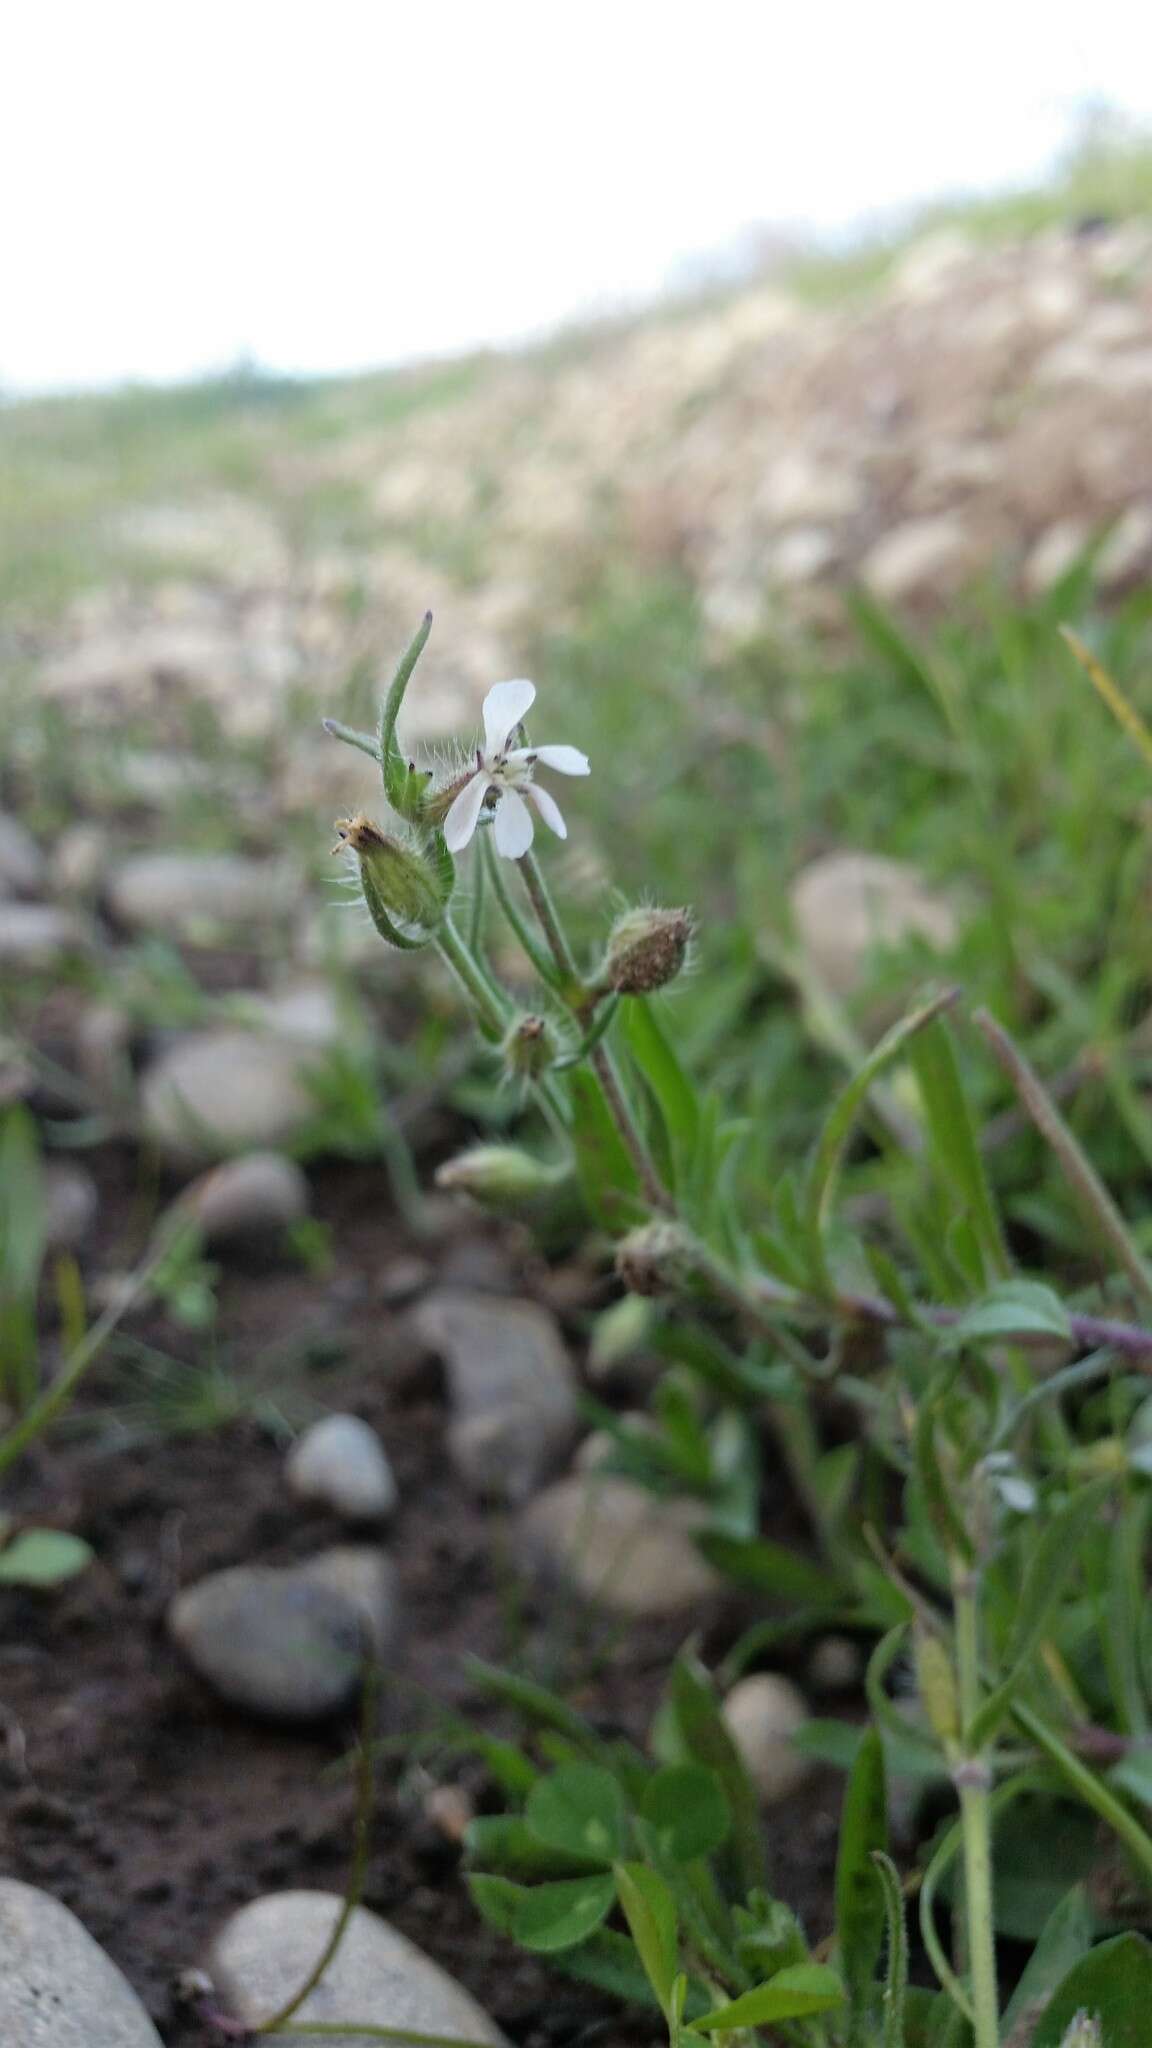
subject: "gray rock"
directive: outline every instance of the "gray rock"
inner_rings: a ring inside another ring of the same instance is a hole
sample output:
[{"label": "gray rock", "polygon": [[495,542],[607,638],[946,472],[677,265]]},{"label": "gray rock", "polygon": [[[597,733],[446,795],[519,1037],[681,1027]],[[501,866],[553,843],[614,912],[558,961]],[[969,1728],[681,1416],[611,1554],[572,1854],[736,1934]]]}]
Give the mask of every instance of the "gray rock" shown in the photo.
[{"label": "gray rock", "polygon": [[861,578],[877,596],[889,602],[899,602],[926,594],[945,594],[955,590],[975,566],[973,536],[960,520],[950,513],[910,519],[893,528],[869,550],[861,566]]},{"label": "gray rock", "polygon": [[208,1171],[184,1190],[180,1206],[194,1216],[206,1243],[218,1244],[284,1228],[307,1215],[309,1207],[308,1179],[297,1163],[274,1151],[247,1152]]},{"label": "gray rock", "polygon": [[275,1148],[291,1138],[314,1112],[304,1077],[308,1063],[300,1048],[278,1039],[240,1031],[223,1029],[191,1034],[166,1050],[144,1075],[141,1085],[141,1114],[144,1133],[163,1155],[178,1163],[219,1157],[250,1149]]},{"label": "gray rock", "polygon": [[37,842],[16,818],[0,812],[0,897],[36,896],[42,891],[46,878],[46,863]]},{"label": "gray rock", "polygon": [[263,1029],[292,1042],[321,1049],[328,1049],[346,1041],[348,1034],[331,981],[300,981],[247,1000],[245,1006],[255,1022]]},{"label": "gray rock", "polygon": [[193,939],[230,927],[269,923],[292,911],[299,896],[299,879],[283,864],[232,857],[179,852],[137,855],[122,863],[109,878],[107,893],[110,910],[128,928]]},{"label": "gray rock", "polygon": [[56,968],[64,959],[81,956],[90,950],[91,939],[80,919],[69,909],[47,904],[0,900],[0,966],[33,971]]},{"label": "gray rock", "polygon": [[662,1501],[626,1479],[594,1472],[565,1478],[539,1495],[520,1517],[519,1532],[525,1563],[546,1576],[557,1578],[581,1596],[616,1613],[639,1619],[669,1616],[698,1606],[723,1591],[723,1581],[704,1560],[693,1541],[693,1530],[700,1525],[702,1514],[686,1501]]},{"label": "gray rock", "polygon": [[462,1290],[445,1290],[429,1297],[415,1313],[420,1336],[445,1360],[453,1411],[448,1437],[450,1456],[463,1477],[477,1492],[519,1502],[527,1499],[544,1476],[557,1464],[572,1441],[578,1414],[575,1376],[554,1319],[536,1304]]},{"label": "gray rock", "polygon": [[44,1173],[47,1216],[47,1241],[51,1249],[72,1249],[82,1242],[95,1221],[99,1204],[98,1190],[92,1175],[84,1168],[69,1162],[49,1161]]},{"label": "gray rock", "polygon": [[[336,2025],[341,2021],[392,2027],[501,2048],[505,2038],[467,1992],[421,1950],[378,1916],[362,1907],[355,1911],[333,1960],[299,2011],[300,2024]],[[320,1956],[343,1904],[339,1896],[315,1891],[292,1891],[259,1898],[232,1916],[211,1946],[205,1963],[222,2004],[250,2029],[269,2017],[297,1991]],[[350,2032],[329,2036],[329,2048],[362,2048],[362,2037]],[[307,2048],[311,2036],[290,2029],[276,2038],[287,2048]]]},{"label": "gray rock", "polygon": [[52,1895],[10,1878],[0,1878],[0,2040],[5,2048],[161,2048],[160,2038],[142,2004],[123,1976],[74,1915]]},{"label": "gray rock", "polygon": [[309,1583],[339,1594],[358,1614],[375,1655],[382,1660],[395,1648],[399,1634],[399,1605],[398,1576],[393,1562],[380,1547],[369,1545],[341,1545],[322,1551],[295,1568],[297,1576]]},{"label": "gray rock", "polygon": [[812,1772],[812,1760],[796,1747],[792,1737],[809,1716],[809,1710],[802,1694],[789,1680],[776,1674],[756,1673],[737,1681],[726,1697],[721,1712],[747,1770],[765,1805],[776,1804],[798,1790]]},{"label": "gray rock", "polygon": [[54,842],[51,859],[51,878],[53,889],[64,898],[90,898],[96,895],[102,882],[108,859],[108,835],[101,826],[81,823],[64,830]]},{"label": "gray rock", "polygon": [[291,1450],[286,1463],[286,1475],[291,1489],[302,1499],[320,1502],[349,1521],[378,1520],[390,1514],[397,1504],[396,1481],[381,1441],[371,1426],[353,1414],[333,1413],[317,1421],[304,1431]]},{"label": "gray rock", "polygon": [[240,1566],[210,1575],[177,1596],[168,1609],[168,1630],[192,1666],[225,1700],[258,1714],[283,1721],[304,1722],[324,1719],[348,1705],[359,1689],[366,1638],[362,1615],[340,1591],[311,1579],[303,1569]]},{"label": "gray rock", "polygon": [[871,954],[878,948],[893,947],[915,936],[936,948],[947,949],[957,936],[957,916],[948,901],[930,891],[912,867],[879,855],[846,851],[830,853],[811,862],[795,879],[789,892],[793,921],[803,953],[829,991],[837,996],[849,996],[863,983]]}]

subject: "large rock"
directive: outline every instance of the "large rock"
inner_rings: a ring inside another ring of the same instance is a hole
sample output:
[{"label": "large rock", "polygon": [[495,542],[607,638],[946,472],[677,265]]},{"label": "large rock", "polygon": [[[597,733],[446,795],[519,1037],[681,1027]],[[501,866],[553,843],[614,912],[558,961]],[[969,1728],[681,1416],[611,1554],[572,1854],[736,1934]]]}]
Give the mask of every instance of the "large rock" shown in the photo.
[{"label": "large rock", "polygon": [[[415,2034],[501,2047],[505,2038],[471,1996],[421,1950],[377,1915],[361,1907],[355,1911],[331,1963],[296,2015],[302,2030],[306,2024],[333,2026],[342,2021],[395,2028],[411,2027]],[[343,1903],[339,1896],[315,1891],[293,1891],[261,1897],[231,1916],[204,1959],[222,2006],[253,2030],[293,1997],[322,1953]],[[327,2036],[328,2048],[362,2048],[363,2037],[349,2031]],[[314,2037],[291,2028],[275,2037],[286,2048],[306,2048]]]},{"label": "large rock", "polygon": [[689,1502],[660,1500],[629,1480],[593,1472],[568,1477],[542,1492],[521,1515],[519,1531],[523,1560],[546,1577],[558,1579],[582,1597],[616,1613],[637,1619],[666,1617],[693,1609],[723,1591],[723,1581],[702,1558],[692,1538],[702,1518]]},{"label": "large rock", "polygon": [[306,1084],[307,1058],[301,1047],[275,1037],[222,1028],[189,1035],[166,1050],[145,1073],[141,1084],[140,1105],[144,1135],[168,1158],[178,1163],[222,1157],[234,1152],[278,1147],[288,1141],[315,1112]]},{"label": "large rock", "polygon": [[180,1207],[195,1218],[206,1244],[222,1244],[285,1228],[306,1216],[309,1206],[308,1180],[297,1163],[274,1151],[247,1152],[204,1173],[184,1191]]},{"label": "large rock", "polygon": [[316,1501],[330,1507],[334,1513],[352,1522],[382,1519],[391,1513],[398,1499],[395,1478],[380,1439],[368,1423],[353,1414],[333,1413],[318,1420],[303,1432],[289,1454],[285,1470],[292,1490],[302,1499]]},{"label": "large rock", "polygon": [[479,1493],[522,1502],[557,1464],[573,1439],[578,1413],[575,1375],[553,1318],[536,1304],[455,1288],[430,1296],[416,1313],[416,1324],[425,1341],[445,1359],[453,1411],[448,1438],[450,1455],[462,1476]]},{"label": "large rock", "polygon": [[347,1706],[358,1691],[366,1649],[376,1649],[391,1637],[393,1617],[374,1609],[371,1625],[362,1605],[343,1587],[333,1584],[329,1567],[314,1575],[306,1565],[283,1568],[240,1566],[212,1574],[176,1596],[168,1610],[169,1633],[197,1672],[228,1702],[269,1718],[293,1722],[321,1721]]},{"label": "large rock", "polygon": [[0,2041],[4,2048],[161,2048],[160,2038],[139,1999],[114,1964],[65,1905],[43,1891],[10,1878],[0,1878]]},{"label": "large rock", "polygon": [[38,845],[26,828],[14,817],[0,812],[0,897],[34,896],[41,893],[46,879],[46,863]]},{"label": "large rock", "polygon": [[191,939],[231,927],[271,923],[293,911],[299,896],[299,879],[281,863],[250,860],[235,856],[178,852],[137,855],[122,863],[110,876],[107,887],[108,905],[120,922],[132,929]]},{"label": "large rock", "polygon": [[877,948],[894,947],[915,936],[940,949],[947,949],[957,938],[957,918],[949,902],[930,891],[913,868],[884,856],[853,852],[834,852],[812,861],[795,879],[789,892],[794,926],[805,957],[831,994],[848,997],[863,983],[870,957]]}]

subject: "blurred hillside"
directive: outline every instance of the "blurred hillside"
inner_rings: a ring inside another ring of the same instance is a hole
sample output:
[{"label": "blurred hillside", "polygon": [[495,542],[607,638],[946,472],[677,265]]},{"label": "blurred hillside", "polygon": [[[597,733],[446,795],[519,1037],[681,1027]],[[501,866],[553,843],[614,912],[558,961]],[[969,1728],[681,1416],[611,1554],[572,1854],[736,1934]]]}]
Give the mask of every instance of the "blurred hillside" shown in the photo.
[{"label": "blurred hillside", "polygon": [[587,592],[620,563],[683,582],[698,604],[706,645],[720,654],[765,631],[836,620],[838,590],[858,582],[895,607],[939,606],[986,577],[1041,592],[1091,549],[1101,592],[1124,592],[1152,568],[1152,205],[1152,158],[1141,156],[1109,211],[1090,208],[1111,189],[1078,176],[1062,192],[941,219],[897,248],[789,271],[616,329],[575,334],[548,348],[345,382],[306,386],[244,373],[189,389],[13,405],[0,412],[1,647],[7,680],[99,716],[179,690],[207,700],[230,732],[262,734],[294,688],[341,703],[356,677],[366,686],[429,604],[440,618],[418,706],[429,733],[452,729],[493,677],[521,669],[547,628],[574,616]]}]

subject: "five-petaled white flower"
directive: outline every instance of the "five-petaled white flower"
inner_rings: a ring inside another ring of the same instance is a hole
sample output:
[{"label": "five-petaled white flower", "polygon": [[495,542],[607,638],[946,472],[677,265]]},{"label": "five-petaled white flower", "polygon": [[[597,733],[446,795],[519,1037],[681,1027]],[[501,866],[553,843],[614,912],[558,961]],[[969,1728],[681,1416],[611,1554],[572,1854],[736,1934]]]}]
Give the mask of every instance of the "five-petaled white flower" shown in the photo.
[{"label": "five-petaled white flower", "polygon": [[589,760],[579,749],[561,744],[509,749],[508,741],[536,698],[535,686],[529,680],[513,680],[495,684],[488,692],[483,705],[485,745],[477,750],[477,768],[450,806],[444,821],[444,839],[450,852],[459,853],[472,838],[490,790],[498,797],[493,826],[497,851],[508,858],[519,858],[529,850],[534,836],[533,818],[523,797],[529,797],[546,824],[561,838],[568,836],[565,822],[555,800],[533,780],[537,765],[574,777],[590,773]]}]

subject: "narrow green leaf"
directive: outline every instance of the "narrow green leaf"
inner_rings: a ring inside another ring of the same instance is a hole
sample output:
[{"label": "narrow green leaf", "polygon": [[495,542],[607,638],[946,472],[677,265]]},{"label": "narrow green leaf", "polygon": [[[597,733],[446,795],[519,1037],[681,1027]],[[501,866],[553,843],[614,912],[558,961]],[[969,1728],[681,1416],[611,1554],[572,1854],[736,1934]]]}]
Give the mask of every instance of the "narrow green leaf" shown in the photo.
[{"label": "narrow green leaf", "polygon": [[699,1548],[716,1568],[740,1583],[751,1586],[788,1604],[836,1605],[843,1599],[843,1587],[832,1575],[786,1547],[762,1538],[739,1538],[716,1533],[709,1533],[698,1537]]},{"label": "narrow green leaf", "polygon": [[1035,1334],[1070,1340],[1071,1332],[1067,1308],[1052,1289],[1038,1282],[1014,1278],[997,1286],[959,1318],[954,1328],[955,1338],[970,1341],[996,1339]]},{"label": "narrow green leaf", "polygon": [[885,1899],[873,1862],[874,1853],[886,1850],[888,1840],[884,1756],[879,1732],[871,1727],[860,1746],[845,1790],[835,1881],[836,1932],[840,1964],[849,2003],[848,2048],[866,2048],[870,2004],[883,1941],[885,1918]]},{"label": "narrow green leaf", "polygon": [[1152,2011],[1152,1946],[1141,1936],[1130,1931],[1105,1942],[1075,1963],[1058,1987],[1041,2018],[1031,2048],[1060,2048],[1069,2025],[1079,2012],[1085,2011],[1099,2018],[1106,2048],[1148,2048]]},{"label": "narrow green leaf", "polygon": [[720,1780],[715,1770],[699,1764],[671,1765],[658,1772],[645,1790],[640,1809],[643,1818],[652,1829],[661,1855],[679,1864],[714,1854],[727,1837],[732,1819]]},{"label": "narrow green leaf", "polygon": [[1086,1887],[1078,1883],[1070,1889],[1052,1911],[1003,2015],[1003,2032],[1006,2039],[1024,2015],[1043,2004],[1071,1969],[1090,1949],[1093,1930],[1093,1919]]},{"label": "narrow green leaf", "polygon": [[636,1170],[613,1119],[596,1076],[588,1069],[574,1068],[563,1077],[573,1106],[572,1138],[582,1193],[595,1220],[616,1232],[644,1213]]},{"label": "narrow green leaf", "polygon": [[608,1863],[620,1858],[626,1846],[627,1832],[623,1797],[620,1786],[610,1772],[592,1764],[572,1763],[536,1782],[526,1802],[525,1819],[536,1838],[548,1847]]},{"label": "narrow green leaf", "polygon": [[380,744],[377,736],[354,729],[333,718],[324,718],[323,723],[324,730],[331,736],[363,752],[379,764],[381,760]]},{"label": "narrow green leaf", "polygon": [[695,1089],[684,1072],[652,1004],[644,997],[633,997],[621,1004],[629,1049],[656,1102],[667,1132],[669,1160],[675,1186],[682,1189],[689,1175],[700,1128],[699,1111]]},{"label": "narrow green leaf", "polygon": [[807,1176],[804,1197],[804,1210],[809,1239],[821,1245],[842,1160],[855,1123],[878,1076],[904,1054],[913,1038],[955,1000],[956,990],[948,989],[938,993],[896,1024],[882,1039],[854,1075],[833,1106],[820,1135]]},{"label": "narrow green leaf", "polygon": [[834,1971],[817,1963],[804,1963],[784,1969],[769,1981],[694,2021],[695,2028],[702,2033],[713,2033],[762,2026],[831,2010],[844,2003],[844,1987]]},{"label": "narrow green leaf", "polygon": [[679,1656],[672,1667],[669,1687],[671,1716],[682,1750],[688,1757],[711,1768],[718,1775],[732,1818],[731,1834],[720,1853],[721,1870],[725,1870],[734,1895],[739,1896],[764,1885],[767,1874],[757,1795],[720,1711],[719,1703],[704,1669],[688,1655]]},{"label": "narrow green leaf", "polygon": [[1015,1625],[1006,1656],[1007,1675],[985,1700],[966,1738],[975,1750],[990,1740],[1009,1711],[1018,1690],[1031,1670],[1033,1659],[1071,1575],[1081,1560],[1081,1539],[1114,1489],[1115,1481],[1110,1477],[1090,1482],[1053,1515],[1031,1549],[1019,1595]]},{"label": "narrow green leaf", "polygon": [[898,1872],[890,1857],[884,1851],[874,1850],[871,1859],[882,1889],[883,1910],[887,1928],[888,1953],[883,2000],[884,2033],[881,2048],[906,2048],[905,2015],[908,1987],[908,1941],[904,1898]]},{"label": "narrow green leaf", "polygon": [[587,1750],[598,1747],[598,1739],[592,1729],[561,1696],[534,1681],[492,1665],[478,1658],[468,1657],[465,1664],[466,1674],[472,1682],[489,1695],[501,1700],[536,1725],[556,1730]]},{"label": "narrow green leaf", "polygon": [[657,1873],[642,1863],[616,1863],[614,1875],[619,1902],[646,1973],[666,2017],[670,2015],[678,1960],[677,1913],[672,1893]]},{"label": "narrow green leaf", "polygon": [[980,1249],[987,1285],[1007,1274],[1009,1265],[998,1217],[959,1072],[950,1031],[944,1018],[936,1018],[914,1039],[909,1052],[926,1116],[933,1157],[947,1185],[963,1206]]}]

